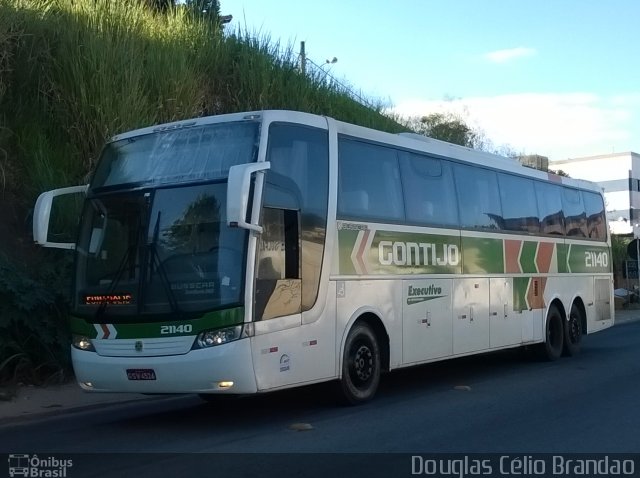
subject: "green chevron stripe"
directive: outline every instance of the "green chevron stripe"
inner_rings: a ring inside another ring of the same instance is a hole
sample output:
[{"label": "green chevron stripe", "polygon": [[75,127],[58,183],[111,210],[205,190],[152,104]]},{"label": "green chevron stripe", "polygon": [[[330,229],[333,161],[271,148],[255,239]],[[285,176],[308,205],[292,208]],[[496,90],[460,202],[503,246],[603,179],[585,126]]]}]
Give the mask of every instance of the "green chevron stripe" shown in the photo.
[{"label": "green chevron stripe", "polygon": [[536,251],[537,251],[538,242],[530,241],[525,241],[523,244],[521,253],[520,258],[520,263],[523,273],[537,273],[537,268],[535,262]]},{"label": "green chevron stripe", "polygon": [[[198,318],[190,320],[178,321],[149,322],[145,323],[125,323],[112,324],[117,332],[116,339],[146,338],[168,337],[186,335],[195,335],[202,331],[240,324],[244,322],[244,307],[238,307],[230,309],[220,310],[209,312]],[[85,335],[91,338],[96,338],[98,334],[93,324],[81,318],[75,317],[71,317],[71,331],[75,334]],[[161,334],[161,326],[177,326],[191,325],[191,331],[187,333]]]},{"label": "green chevron stripe", "polygon": [[556,245],[557,249],[557,268],[559,273],[565,273],[569,272],[567,266],[567,257],[569,245],[557,243]]},{"label": "green chevron stripe", "polygon": [[531,277],[513,277],[513,309],[516,311],[523,311],[528,310],[528,306],[526,301],[526,297],[529,284]]},{"label": "green chevron stripe", "polygon": [[70,329],[73,334],[83,335],[91,338],[95,338],[97,336],[97,332],[92,324],[90,324],[84,319],[72,316],[70,318]]},{"label": "green chevron stripe", "polygon": [[339,268],[341,274],[350,275],[356,275],[356,271],[351,260],[351,255],[356,242],[359,230],[340,230],[338,235],[339,247]]}]

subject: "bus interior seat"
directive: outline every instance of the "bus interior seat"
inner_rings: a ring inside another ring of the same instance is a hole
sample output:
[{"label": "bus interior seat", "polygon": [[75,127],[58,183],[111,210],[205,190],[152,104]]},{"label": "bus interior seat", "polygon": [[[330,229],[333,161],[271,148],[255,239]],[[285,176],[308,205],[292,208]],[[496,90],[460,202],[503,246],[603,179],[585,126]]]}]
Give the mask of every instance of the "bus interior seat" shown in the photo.
[{"label": "bus interior seat", "polygon": [[369,197],[367,192],[363,190],[356,190],[354,191],[346,191],[342,193],[342,201],[343,209],[352,213],[364,213],[369,211]]},{"label": "bus interior seat", "polygon": [[433,218],[435,214],[434,207],[433,203],[430,201],[424,201],[422,204],[422,213],[427,219],[431,219]]},{"label": "bus interior seat", "polygon": [[435,215],[434,207],[433,202],[429,201],[407,201],[406,206],[406,210],[407,218],[412,220],[416,220],[420,222],[431,222]]}]

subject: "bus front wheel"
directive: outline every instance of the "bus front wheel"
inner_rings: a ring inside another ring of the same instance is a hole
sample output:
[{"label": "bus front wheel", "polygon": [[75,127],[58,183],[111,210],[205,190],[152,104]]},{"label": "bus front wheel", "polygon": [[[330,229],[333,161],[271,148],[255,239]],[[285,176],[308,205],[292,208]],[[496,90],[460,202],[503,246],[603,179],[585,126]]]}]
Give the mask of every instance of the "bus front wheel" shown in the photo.
[{"label": "bus front wheel", "polygon": [[341,389],[344,397],[349,404],[356,405],[370,400],[375,394],[380,381],[381,365],[381,359],[380,348],[375,334],[369,326],[363,323],[358,323],[351,329],[347,337],[345,345],[342,367]]},{"label": "bus front wheel", "polygon": [[564,326],[562,317],[559,311],[555,305],[550,305],[545,328],[545,341],[538,345],[539,354],[544,360],[553,361],[557,360],[562,354],[564,343]]}]

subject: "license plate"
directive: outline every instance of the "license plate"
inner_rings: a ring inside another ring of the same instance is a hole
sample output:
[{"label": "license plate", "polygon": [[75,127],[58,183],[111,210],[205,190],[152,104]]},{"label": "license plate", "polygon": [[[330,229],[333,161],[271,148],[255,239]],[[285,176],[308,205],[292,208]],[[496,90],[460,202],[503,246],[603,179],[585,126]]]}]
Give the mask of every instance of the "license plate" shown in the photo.
[{"label": "license plate", "polygon": [[156,380],[155,370],[151,369],[127,369],[126,371],[128,380]]}]

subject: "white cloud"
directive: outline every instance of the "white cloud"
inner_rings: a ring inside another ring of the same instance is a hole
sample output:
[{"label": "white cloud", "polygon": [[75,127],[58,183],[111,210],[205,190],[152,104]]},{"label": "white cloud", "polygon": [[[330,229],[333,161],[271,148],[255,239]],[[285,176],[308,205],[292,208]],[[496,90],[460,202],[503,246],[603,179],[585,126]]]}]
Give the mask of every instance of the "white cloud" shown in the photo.
[{"label": "white cloud", "polygon": [[498,50],[486,53],[481,57],[493,63],[505,63],[512,60],[519,58],[531,56],[537,54],[537,50],[532,48],[522,47],[517,47],[517,48]]},{"label": "white cloud", "polygon": [[437,112],[454,112],[460,114],[469,125],[485,132],[487,137],[496,145],[507,144],[517,151],[548,156],[552,160],[632,150],[640,152],[640,117],[635,112],[640,109],[640,95],[636,93],[624,96],[604,97],[589,93],[550,94],[544,93],[525,93],[485,97],[479,97],[441,101],[406,101],[396,106],[393,111],[403,116],[419,116]]}]

